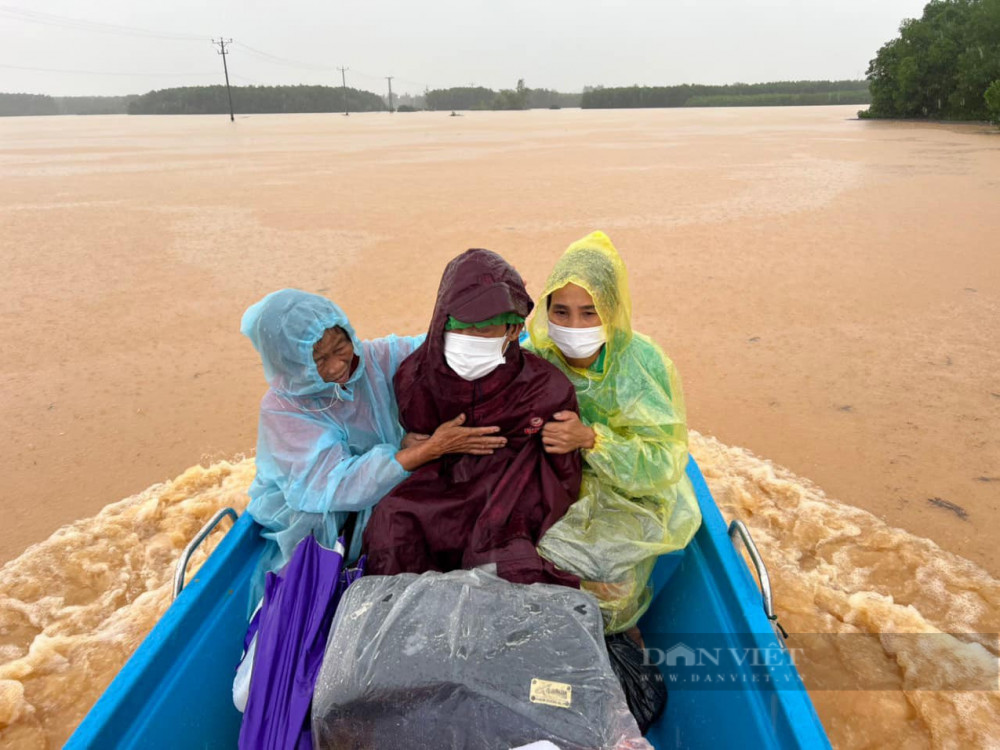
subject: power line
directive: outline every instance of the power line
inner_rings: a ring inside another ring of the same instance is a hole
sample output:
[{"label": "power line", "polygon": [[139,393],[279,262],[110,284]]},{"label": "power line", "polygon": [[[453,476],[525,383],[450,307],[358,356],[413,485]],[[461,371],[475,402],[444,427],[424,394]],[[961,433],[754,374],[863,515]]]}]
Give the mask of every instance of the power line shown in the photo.
[{"label": "power line", "polygon": [[[149,29],[42,12],[14,6],[0,5],[0,17],[22,22],[89,32],[177,41],[204,41],[206,36],[183,33],[163,32]],[[260,60],[300,69],[327,72],[340,69],[343,77],[344,69],[296,60],[276,55],[240,42],[226,40],[226,44],[234,44]],[[116,71],[93,71],[71,70],[10,65],[0,65],[5,68],[49,72],[97,75],[154,76],[171,76],[176,74],[166,73],[153,73],[145,74]],[[355,69],[354,74],[373,80],[380,80],[385,76],[378,76]],[[403,83],[428,88],[427,83],[398,78]],[[211,75],[204,73],[182,74],[175,75]],[[344,86],[346,98],[346,81]],[[213,44],[219,43],[213,39]]]},{"label": "power line", "polygon": [[[248,52],[252,55],[267,62],[308,70],[323,72],[332,72],[341,68],[332,66],[327,66],[295,60],[275,55],[253,47],[241,42],[233,42],[234,45]],[[357,76],[374,80],[383,80],[386,76],[379,76],[356,69],[349,69]],[[424,84],[410,81],[412,85],[424,86]]]},{"label": "power line", "polygon": [[410,80],[403,78],[397,78],[397,80],[403,83],[424,88],[430,88],[430,86],[424,82],[418,82]]},{"label": "power line", "polygon": [[[238,47],[263,60],[277,64],[322,72],[340,70],[339,67],[306,62],[272,54],[260,49],[255,48],[242,42],[233,42],[233,46]],[[351,71],[356,75],[373,80],[381,80],[386,77],[375,75],[352,67]],[[411,81],[401,78],[398,80],[423,87],[427,84]]]},{"label": "power line", "polygon": [[378,76],[356,69],[352,69],[352,72],[364,78],[368,78],[372,80],[380,80],[384,79],[384,76],[378,75]]},{"label": "power line", "polygon": [[214,73],[197,72],[199,73],[187,72],[168,73],[162,72],[152,73],[113,71],[100,71],[73,69],[67,69],[21,66],[0,63],[0,68],[7,68],[27,71],[65,73],[70,74],[103,75],[112,75],[138,77],[172,77],[195,76],[212,76],[217,75]]},{"label": "power line", "polygon": [[393,106],[392,89],[391,84],[394,76],[385,76],[388,83],[388,98],[389,114],[393,113]]},{"label": "power line", "polygon": [[179,41],[203,41],[206,37],[196,35],[177,33],[164,32],[153,30],[63,16],[10,6],[0,6],[0,16],[24,22],[70,29],[129,36],[137,36]]},{"label": "power line", "polygon": [[234,45],[251,53],[251,54],[270,62],[281,64],[289,66],[326,72],[335,70],[337,68],[330,66],[324,66],[292,60],[271,54],[261,50],[256,49],[240,42],[235,42]]},{"label": "power line", "polygon": [[233,73],[232,76],[233,78],[244,82],[251,85],[260,86],[264,86],[267,84],[262,84],[260,81],[238,74]]}]

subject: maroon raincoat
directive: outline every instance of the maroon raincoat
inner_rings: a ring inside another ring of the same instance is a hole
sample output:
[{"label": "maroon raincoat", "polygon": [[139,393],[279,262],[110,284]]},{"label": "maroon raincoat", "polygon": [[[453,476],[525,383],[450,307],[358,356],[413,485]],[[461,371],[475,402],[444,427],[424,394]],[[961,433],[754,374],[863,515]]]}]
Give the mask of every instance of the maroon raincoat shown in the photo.
[{"label": "maroon raincoat", "polygon": [[363,533],[368,574],[394,574],[404,572],[446,571],[496,562],[498,576],[517,583],[548,582],[578,587],[578,579],[539,557],[535,548],[539,539],[578,497],[581,475],[580,454],[552,455],[544,453],[540,428],[559,410],[578,410],[572,383],[554,366],[511,343],[505,353],[506,362],[488,375],[469,383],[450,370],[443,355],[445,326],[449,315],[471,323],[512,311],[526,318],[533,305],[519,274],[497,254],[476,248],[457,257],[445,269],[426,341],[401,364],[394,379],[401,423],[408,432],[431,434],[443,422],[465,413],[465,426],[499,426],[508,444],[489,456],[449,455],[419,468],[378,503]]}]

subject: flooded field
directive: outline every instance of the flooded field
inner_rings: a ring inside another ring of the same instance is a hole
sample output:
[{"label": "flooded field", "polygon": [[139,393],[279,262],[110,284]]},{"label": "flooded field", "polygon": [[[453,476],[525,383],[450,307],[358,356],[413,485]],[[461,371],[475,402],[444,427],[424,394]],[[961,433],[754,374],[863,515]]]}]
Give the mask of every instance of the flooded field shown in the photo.
[{"label": "flooded field", "polygon": [[[513,261],[536,293],[555,259],[569,242],[596,228],[609,232],[631,269],[636,328],[654,336],[674,359],[685,381],[691,426],[702,433],[692,447],[726,516],[746,519],[774,570],[779,615],[792,632],[998,632],[1000,626],[1000,264],[1000,134],[984,127],[858,122],[851,107],[789,109],[592,111],[334,116],[176,117],[25,118],[0,120],[0,356],[4,531],[0,543],[0,670],[0,747],[55,747],[62,742],[166,606],[173,559],[218,505],[244,505],[263,378],[252,346],[237,333],[242,309],[268,291],[290,285],[328,295],[346,307],[362,337],[424,330],[445,261],[469,246],[489,247]],[[1000,745],[998,693],[934,693],[912,689],[923,662],[888,646],[874,661],[897,683],[882,693],[813,691],[813,699],[836,747],[987,747]],[[833,653],[821,664],[801,665],[808,684],[824,671],[858,669]]]}]

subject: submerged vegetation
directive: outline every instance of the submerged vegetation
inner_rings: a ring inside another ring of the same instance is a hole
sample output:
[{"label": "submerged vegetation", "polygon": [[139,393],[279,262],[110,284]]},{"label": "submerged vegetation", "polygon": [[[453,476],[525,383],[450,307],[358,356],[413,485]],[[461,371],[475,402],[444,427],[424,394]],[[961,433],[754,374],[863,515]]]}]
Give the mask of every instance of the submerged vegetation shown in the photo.
[{"label": "submerged vegetation", "polygon": [[547,108],[576,107],[581,106],[582,93],[565,93],[547,89],[532,89],[527,87],[523,79],[519,79],[515,88],[498,91],[484,87],[457,87],[429,90],[424,95],[424,106],[431,110],[517,110]]},{"label": "submerged vegetation", "polygon": [[[152,91],[145,94],[113,97],[57,97],[29,94],[0,94],[0,116],[24,116],[110,114],[228,114],[229,108],[225,85],[170,88]],[[292,86],[258,86],[232,87],[233,105],[237,113],[343,112],[345,108],[343,87],[296,85]],[[381,97],[373,93],[348,87],[346,91],[347,107],[352,112],[383,111],[388,108]]]},{"label": "submerged vegetation", "polygon": [[[237,113],[282,113],[345,112],[345,90],[340,87],[298,85],[294,86],[256,86],[232,87],[233,106]],[[152,91],[135,98],[128,106],[128,113],[136,115],[161,114],[221,114],[229,112],[226,87],[221,85],[174,88]],[[355,112],[383,111],[388,108],[382,98],[373,93],[348,87],[346,91],[346,109]]]},{"label": "submerged vegetation", "polygon": [[870,102],[867,81],[790,81],[753,84],[707,85],[687,84],[675,86],[655,87],[638,86],[609,88],[600,87],[584,90],[582,108],[632,108],[738,106],[779,106],[853,104],[861,104]]},{"label": "submerged vegetation", "polygon": [[[574,108],[604,108],[780,106],[843,104],[860,104],[869,102],[867,81],[803,81],[715,86],[690,84],[664,87],[586,87],[583,93],[567,93],[545,88],[530,89],[521,78],[514,88],[499,90],[474,86],[428,90],[416,97],[405,95],[397,98],[400,113],[425,109],[441,111],[464,110],[516,110]],[[28,94],[0,94],[0,116],[39,116],[69,114],[225,114],[229,112],[225,85],[164,88],[139,95],[112,97],[56,97]],[[291,86],[252,86],[232,87],[233,108],[237,114],[277,113],[345,112],[345,97],[343,87],[295,85]],[[352,112],[387,111],[388,105],[379,94],[348,87],[346,91],[346,109]]]},{"label": "submerged vegetation", "polygon": [[905,19],[900,28],[900,35],[881,47],[866,72],[871,90],[871,107],[858,115],[867,118],[919,118],[953,120],[990,120],[1000,124],[1000,0],[933,0],[925,6],[921,19]]},{"label": "submerged vegetation", "polygon": [[545,89],[529,89],[521,79],[514,90],[495,91],[485,87],[460,87],[427,91],[425,96],[426,108],[437,110],[471,110],[579,107],[587,109],[638,108],[825,105],[834,104],[864,104],[870,101],[867,81],[796,81],[753,84],[705,85],[688,84],[658,87],[587,87],[582,94],[568,94]]},{"label": "submerged vegetation", "polygon": [[984,96],[991,122],[1000,126],[1000,79],[993,82],[986,92]]},{"label": "submerged vegetation", "polygon": [[124,96],[91,96],[55,97],[47,95],[0,93],[0,116],[57,115],[123,114],[127,112],[129,102],[138,97],[134,95]]}]

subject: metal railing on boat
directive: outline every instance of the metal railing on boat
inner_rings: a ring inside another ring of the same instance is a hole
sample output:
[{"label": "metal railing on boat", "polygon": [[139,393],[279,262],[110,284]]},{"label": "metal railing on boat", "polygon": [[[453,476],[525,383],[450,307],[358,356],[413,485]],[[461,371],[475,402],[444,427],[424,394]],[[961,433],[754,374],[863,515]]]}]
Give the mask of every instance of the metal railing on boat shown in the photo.
[{"label": "metal railing on boat", "polygon": [[728,535],[735,545],[737,537],[743,544],[753,564],[762,596],[764,610],[767,617],[771,622],[775,632],[786,640],[789,636],[778,620],[774,610],[773,595],[768,571],[748,528],[743,521],[735,519],[729,524]]},{"label": "metal railing on boat", "polygon": [[187,566],[191,557],[198,547],[217,525],[227,516],[231,518],[232,522],[236,523],[238,515],[234,509],[229,506],[218,511],[200,530],[182,552],[178,560],[175,570],[172,600],[177,598],[184,587]]}]

